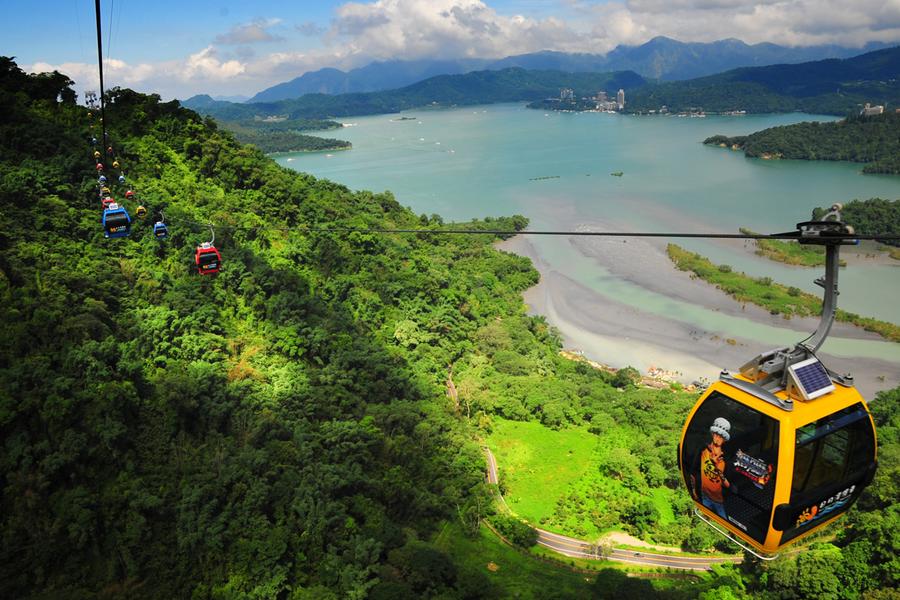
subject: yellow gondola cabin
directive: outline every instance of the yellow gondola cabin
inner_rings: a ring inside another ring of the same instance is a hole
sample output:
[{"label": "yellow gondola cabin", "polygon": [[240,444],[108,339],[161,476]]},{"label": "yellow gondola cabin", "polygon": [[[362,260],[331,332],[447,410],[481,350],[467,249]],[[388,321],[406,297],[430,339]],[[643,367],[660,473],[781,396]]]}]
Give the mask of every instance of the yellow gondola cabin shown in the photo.
[{"label": "yellow gondola cabin", "polygon": [[836,309],[839,246],[848,243],[853,230],[841,223],[838,204],[823,221],[799,223],[800,242],[826,245],[826,277],[818,282],[825,290],[821,323],[809,341],[763,353],[741,367],[739,374],[724,373],[704,392],[686,419],[678,451],[679,468],[700,517],[722,533],[727,533],[746,549],[763,558],[771,558],[779,549],[830,523],[850,508],[873,478],[876,468],[876,436],[874,423],[863,398],[853,386],[852,378],[829,371],[815,355],[829,333]]},{"label": "yellow gondola cabin", "polygon": [[[812,402],[784,402],[794,407],[789,411],[745,391],[755,384],[740,376],[723,375],[723,379],[710,386],[689,415],[682,436],[679,459],[685,482],[700,512],[763,554],[772,555],[783,546],[827,524],[847,510],[875,474],[876,444],[874,425],[865,403],[855,388],[838,383],[833,390]],[[784,391],[773,395],[783,401],[790,400]]]}]

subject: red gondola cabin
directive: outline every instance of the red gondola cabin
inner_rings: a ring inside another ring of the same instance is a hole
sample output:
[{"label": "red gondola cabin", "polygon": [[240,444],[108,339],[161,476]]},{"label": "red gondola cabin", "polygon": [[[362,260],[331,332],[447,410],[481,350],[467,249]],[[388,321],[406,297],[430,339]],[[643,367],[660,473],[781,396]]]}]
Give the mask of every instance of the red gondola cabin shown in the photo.
[{"label": "red gondola cabin", "polygon": [[197,247],[195,255],[195,263],[197,266],[199,274],[204,275],[211,275],[219,272],[221,261],[221,256],[218,250],[209,242],[204,242],[201,246]]}]

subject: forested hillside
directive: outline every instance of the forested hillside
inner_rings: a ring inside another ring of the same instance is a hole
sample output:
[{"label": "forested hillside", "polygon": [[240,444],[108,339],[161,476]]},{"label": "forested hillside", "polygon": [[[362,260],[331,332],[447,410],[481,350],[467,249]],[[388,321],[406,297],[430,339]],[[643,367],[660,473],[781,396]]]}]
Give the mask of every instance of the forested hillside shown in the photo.
[{"label": "forested hillside", "polygon": [[[106,114],[112,142],[138,198],[125,203],[133,215],[138,201],[150,211],[126,239],[103,238],[87,114],[63,74],[26,75],[9,59],[0,59],[0,553],[0,598],[505,598],[509,573],[440,549],[435,540],[445,530],[478,540],[480,519],[492,512],[479,443],[495,418],[538,421],[553,429],[588,425],[601,436],[623,418],[655,435],[616,455],[627,467],[628,502],[643,510],[648,480],[676,487],[674,438],[662,440],[657,421],[672,427],[670,411],[654,411],[654,402],[668,402],[679,392],[635,393],[628,377],[617,377],[559,357],[559,339],[541,318],[527,316],[520,292],[537,282],[537,273],[525,259],[494,250],[495,235],[381,235],[363,232],[324,232],[317,227],[442,229],[440,216],[416,216],[387,193],[359,192],[283,168],[190,110],[121,88],[108,92]],[[861,597],[862,591],[897,586],[898,401],[896,391],[875,402],[882,443],[877,479],[835,543],[771,565],[719,570],[702,580],[641,581],[642,597],[757,596],[771,589],[774,597]],[[206,223],[213,223],[224,263],[218,276],[202,277],[192,265],[195,246],[208,238]],[[526,586],[534,598],[566,597],[553,580],[534,577]],[[512,231],[525,227],[525,218],[514,217],[462,225]],[[169,239],[156,240],[150,224],[162,211],[170,228]],[[601,575],[593,584],[598,598],[620,593]],[[642,530],[654,528],[654,512],[633,512]],[[690,542],[703,547],[704,533]]]},{"label": "forested hillside", "polygon": [[[472,338],[481,326],[521,312],[519,292],[537,279],[526,260],[492,250],[490,237],[318,235],[285,229],[318,224],[439,227],[404,210],[389,194],[358,193],[284,169],[179,105],[121,89],[108,93],[107,116],[112,138],[142,203],[154,214],[163,209],[172,235],[160,244],[146,223],[137,222],[130,238],[106,241],[101,232],[86,109],[75,106],[69,80],[61,75],[26,76],[7,58],[0,65],[2,199],[0,337],[0,483],[2,487],[0,593],[2,597],[256,597],[361,598],[382,579],[379,568],[390,552],[429,532],[442,519],[479,511],[484,463],[468,427],[443,393],[448,366],[473,353]],[[214,222],[225,265],[217,278],[195,274],[191,259],[208,221]],[[547,338],[546,326],[529,318],[522,335]],[[389,571],[401,579],[405,560],[417,560],[415,546]],[[522,219],[490,223],[510,230],[525,225]]]},{"label": "forested hillside", "polygon": [[747,156],[756,157],[814,160],[835,160],[865,163],[862,172],[900,174],[900,114],[888,112],[880,115],[868,116],[854,115],[840,121],[824,123],[818,122],[806,122],[766,129],[744,136],[731,137],[718,135],[707,138],[703,143],[742,149]]}]

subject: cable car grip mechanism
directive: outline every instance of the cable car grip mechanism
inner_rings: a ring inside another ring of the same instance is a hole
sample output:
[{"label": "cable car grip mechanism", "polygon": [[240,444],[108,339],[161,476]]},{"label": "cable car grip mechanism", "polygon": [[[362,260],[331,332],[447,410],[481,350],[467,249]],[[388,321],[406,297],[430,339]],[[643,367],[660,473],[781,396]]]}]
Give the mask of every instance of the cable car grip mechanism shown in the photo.
[{"label": "cable car grip mechanism", "polygon": [[[811,400],[818,396],[806,393],[795,371],[802,367],[818,361],[815,355],[828,336],[836,314],[838,291],[839,251],[841,245],[859,244],[857,239],[847,238],[855,233],[852,227],[842,223],[840,214],[841,204],[834,204],[829,212],[819,220],[797,223],[797,231],[778,235],[795,238],[802,244],[813,244],[826,246],[825,277],[816,279],[815,283],[824,289],[822,313],[816,331],[806,339],[792,346],[774,349],[760,354],[741,366],[740,374],[750,382],[738,379],[726,371],[721,372],[720,379],[784,410],[790,411],[793,407],[793,398],[801,400]],[[853,386],[853,378],[849,375],[841,376],[821,365],[831,381],[845,387]],[[774,392],[787,391],[787,399],[778,398]]]}]

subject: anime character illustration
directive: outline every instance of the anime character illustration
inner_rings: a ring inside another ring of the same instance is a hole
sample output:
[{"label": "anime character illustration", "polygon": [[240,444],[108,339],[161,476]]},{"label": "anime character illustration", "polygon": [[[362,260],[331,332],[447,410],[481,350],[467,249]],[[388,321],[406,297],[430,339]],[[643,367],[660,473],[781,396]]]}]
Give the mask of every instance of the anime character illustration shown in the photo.
[{"label": "anime character illustration", "polygon": [[699,497],[700,502],[706,507],[717,514],[723,519],[727,519],[724,502],[724,490],[732,486],[725,474],[726,461],[725,459],[724,444],[730,440],[730,422],[722,417],[717,417],[710,427],[711,441],[702,449],[697,460],[699,464],[694,471],[699,470],[700,481],[699,492],[697,488],[697,482],[695,474],[691,475],[691,486],[695,498]]}]

